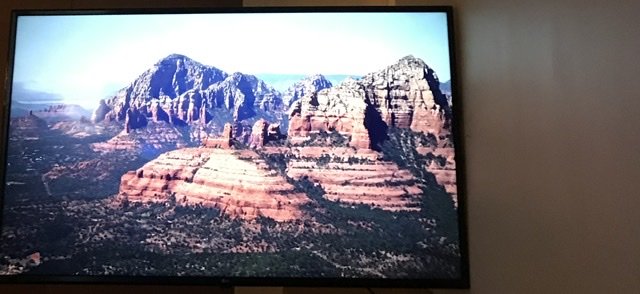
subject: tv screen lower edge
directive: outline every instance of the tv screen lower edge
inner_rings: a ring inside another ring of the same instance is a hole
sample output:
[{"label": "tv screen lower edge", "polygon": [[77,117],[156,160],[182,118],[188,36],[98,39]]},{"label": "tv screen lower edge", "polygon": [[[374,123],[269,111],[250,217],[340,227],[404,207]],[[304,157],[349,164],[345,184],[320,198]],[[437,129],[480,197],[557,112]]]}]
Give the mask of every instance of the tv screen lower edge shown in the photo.
[{"label": "tv screen lower edge", "polygon": [[298,8],[71,11],[13,11],[4,126],[1,193],[0,282],[37,283],[55,282],[244,285],[468,288],[468,266],[460,133],[460,104],[454,72],[452,12],[450,7],[342,7],[338,8]]}]

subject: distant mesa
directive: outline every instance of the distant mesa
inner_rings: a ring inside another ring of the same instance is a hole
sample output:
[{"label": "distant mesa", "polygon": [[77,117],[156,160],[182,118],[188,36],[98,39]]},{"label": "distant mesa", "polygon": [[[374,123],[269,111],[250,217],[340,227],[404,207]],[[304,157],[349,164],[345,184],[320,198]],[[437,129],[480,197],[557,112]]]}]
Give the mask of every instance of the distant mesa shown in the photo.
[{"label": "distant mesa", "polygon": [[74,109],[74,106],[65,107],[65,105],[52,106],[40,111],[28,111],[24,116],[16,117],[12,117],[9,126],[10,132],[9,136],[16,139],[25,140],[29,140],[36,139],[45,134],[56,136],[64,135],[73,138],[84,138],[97,135],[112,135],[117,133],[117,129],[115,129],[111,126],[96,128],[85,116],[81,116],[77,119],[72,119],[66,114],[69,109]]},{"label": "distant mesa", "polygon": [[25,83],[16,81],[13,81],[11,88],[11,101],[10,105],[11,109],[10,113],[11,117],[25,116],[29,111],[38,112],[46,110],[50,107],[60,105],[64,103],[64,99],[61,95],[44,91],[29,89]]},{"label": "distant mesa", "polygon": [[15,122],[11,125],[21,128],[26,129],[30,129],[47,128],[47,124],[46,121],[41,118],[32,111],[29,111],[28,115],[25,116],[14,120]]},{"label": "distant mesa", "polygon": [[31,110],[26,116],[11,118],[10,127],[10,136],[14,137],[18,137],[24,139],[38,139],[43,132],[48,131],[48,126],[46,121],[36,115]]},{"label": "distant mesa", "polygon": [[87,119],[83,118],[77,121],[72,120],[62,121],[52,123],[49,127],[51,131],[56,131],[58,135],[62,134],[74,138],[85,138],[93,136],[111,136],[116,135],[119,131],[117,127],[112,125],[110,126],[101,126],[97,127]]},{"label": "distant mesa", "polygon": [[53,123],[61,121],[86,119],[91,116],[91,112],[90,112],[78,105],[70,104],[50,104],[46,105],[40,104],[26,104],[14,101],[11,107],[11,113],[12,117],[15,117],[31,115],[35,115],[49,123]]}]

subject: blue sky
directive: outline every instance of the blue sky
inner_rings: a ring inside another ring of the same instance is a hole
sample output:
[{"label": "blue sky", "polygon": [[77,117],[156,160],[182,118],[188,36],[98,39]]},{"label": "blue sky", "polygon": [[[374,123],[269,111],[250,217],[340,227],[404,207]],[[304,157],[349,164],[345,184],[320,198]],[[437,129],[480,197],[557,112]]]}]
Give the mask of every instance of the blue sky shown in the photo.
[{"label": "blue sky", "polygon": [[293,74],[337,74],[360,75],[379,70],[409,54],[421,58],[434,69],[443,83],[450,78],[446,17],[444,13],[380,13],[326,13],[298,14],[222,14],[158,15],[64,16],[21,16],[18,21],[13,82],[29,90],[57,94],[67,102],[93,107],[97,100],[128,84],[163,57],[173,53],[184,54],[204,64],[215,66],[229,73],[238,71],[251,74],[270,73]]}]

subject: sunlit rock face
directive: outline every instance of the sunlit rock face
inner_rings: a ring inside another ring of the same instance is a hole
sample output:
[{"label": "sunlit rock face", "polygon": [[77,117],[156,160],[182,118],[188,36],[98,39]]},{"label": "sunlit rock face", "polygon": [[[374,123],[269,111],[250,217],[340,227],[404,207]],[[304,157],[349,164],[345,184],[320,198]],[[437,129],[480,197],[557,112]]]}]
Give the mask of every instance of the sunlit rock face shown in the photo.
[{"label": "sunlit rock face", "polygon": [[283,177],[273,170],[252,150],[236,150],[213,148],[185,148],[165,153],[137,170],[128,172],[122,176],[119,197],[122,200],[142,202],[161,202],[174,201],[179,205],[199,205],[218,208],[227,215],[246,219],[254,219],[261,216],[280,221],[288,221],[300,218],[303,214],[301,206],[309,201],[305,194],[296,191]]},{"label": "sunlit rock face", "polygon": [[282,97],[282,101],[285,107],[289,108],[296,101],[309,94],[317,92],[323,89],[329,88],[333,86],[331,82],[324,77],[324,76],[320,74],[308,76],[297,82],[291,86],[283,93]]},{"label": "sunlit rock face", "polygon": [[[255,116],[257,110],[270,111],[282,108],[281,94],[253,75],[238,73],[229,74],[212,66],[206,66],[185,56],[177,54],[172,54],[159,61],[152,67],[143,73],[127,87],[123,88],[110,98],[102,100],[93,113],[92,118],[93,122],[110,121],[124,121],[132,109],[138,111],[141,115],[151,118],[155,121],[161,120],[176,124],[206,123],[212,116],[208,113],[218,109],[223,109],[230,113],[235,120],[242,120]],[[144,125],[129,126],[139,128]]]},{"label": "sunlit rock face", "polygon": [[350,146],[357,148],[374,148],[386,138],[386,132],[389,127],[408,128],[414,131],[432,134],[439,138],[446,138],[450,132],[451,107],[446,96],[439,90],[439,82],[433,70],[421,60],[412,56],[408,56],[401,59],[396,63],[380,71],[368,74],[357,80],[348,78],[340,84],[333,87],[310,93],[292,103],[289,112],[289,122],[288,135],[291,142],[298,143],[308,139],[310,134],[335,131],[350,137]]}]

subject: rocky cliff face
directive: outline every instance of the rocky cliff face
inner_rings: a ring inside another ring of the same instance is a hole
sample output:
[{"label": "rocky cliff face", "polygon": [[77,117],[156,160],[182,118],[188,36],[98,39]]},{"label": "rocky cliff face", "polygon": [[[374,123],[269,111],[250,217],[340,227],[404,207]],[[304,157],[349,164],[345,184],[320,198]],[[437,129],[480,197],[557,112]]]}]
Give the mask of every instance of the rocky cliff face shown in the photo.
[{"label": "rocky cliff face", "polygon": [[249,146],[252,148],[258,148],[262,147],[271,142],[282,140],[286,137],[280,133],[280,125],[276,123],[272,124],[263,119],[259,119],[253,126],[249,141]]},{"label": "rocky cliff face", "polygon": [[401,169],[393,162],[382,160],[381,153],[368,149],[356,149],[345,147],[296,147],[289,149],[273,147],[268,147],[263,150],[268,153],[280,154],[285,153],[289,161],[286,172],[289,177],[297,180],[305,178],[322,187],[325,192],[324,198],[347,205],[362,204],[390,211],[420,211],[419,202],[422,191],[410,171]]},{"label": "rocky cliff face", "polygon": [[205,102],[205,106],[221,108],[231,110],[233,114],[234,120],[243,120],[254,116],[257,109],[271,111],[282,107],[282,103],[279,93],[275,90],[254,76],[238,73],[234,73],[223,81],[212,85],[203,91],[201,95]]},{"label": "rocky cliff face", "polygon": [[305,96],[305,95],[317,92],[323,89],[332,87],[332,83],[328,80],[322,75],[318,74],[306,77],[300,81],[299,81],[290,87],[283,93],[282,97],[282,101],[285,107],[287,108],[291,107],[291,104]]},{"label": "rocky cliff face", "polygon": [[[213,109],[225,109],[232,113],[234,120],[243,120],[254,116],[257,108],[267,111],[283,107],[279,92],[254,76],[240,73],[234,73],[230,75],[214,67],[204,65],[182,55],[172,54],[161,60],[141,75],[129,86],[117,92],[113,97],[101,101],[91,117],[94,122],[106,121],[125,121],[128,113],[130,117],[133,112],[155,121],[165,121],[175,125],[181,125],[197,123],[206,123],[210,120]],[[130,125],[132,129],[144,127],[143,123]]]},{"label": "rocky cliff face", "polygon": [[175,99],[189,90],[203,90],[210,85],[224,80],[228,75],[221,70],[210,66],[206,66],[183,55],[173,54],[164,58],[158,62],[151,68],[138,77],[130,86],[120,91],[118,94],[124,93],[125,98],[130,98],[135,106],[140,106],[145,102],[154,98],[165,97]]},{"label": "rocky cliff face", "polygon": [[366,75],[359,81],[365,86],[369,103],[376,108],[387,125],[402,128],[409,128],[418,132],[431,133],[437,136],[444,132],[448,133],[450,129],[451,107],[446,97],[440,90],[440,83],[433,70],[420,59],[412,56],[407,56],[383,70]]},{"label": "rocky cliff face", "polygon": [[408,56],[380,71],[368,74],[357,80],[347,79],[342,84],[314,93],[310,93],[293,103],[289,113],[290,119],[288,134],[293,143],[306,140],[310,134],[334,130],[350,137],[350,145],[359,148],[375,148],[377,144],[385,140],[387,127],[409,128],[414,131],[432,134],[447,141],[450,130],[451,106],[439,88],[439,82],[433,70],[421,60],[412,56]]},{"label": "rocky cliff face", "polygon": [[105,103],[107,102],[103,99],[104,100],[100,100],[98,107],[94,110],[91,117],[91,121],[95,123],[95,122],[99,122],[105,120],[106,116],[112,111],[112,108]]},{"label": "rocky cliff face", "polygon": [[300,207],[309,202],[308,198],[302,193],[295,191],[293,186],[269,167],[253,150],[230,150],[211,148],[186,148],[165,153],[137,170],[128,172],[122,176],[119,196],[120,200],[145,202],[150,201],[162,202],[173,201],[179,205],[200,205],[219,208],[224,214],[245,219],[253,219],[260,216],[271,218],[277,221],[288,221],[298,219],[304,215]]},{"label": "rocky cliff face", "polygon": [[323,132],[337,132],[351,137],[350,145],[359,148],[369,148],[371,144],[369,134],[364,126],[365,116],[369,107],[364,98],[365,89],[357,80],[347,79],[340,85],[309,94],[294,102],[289,112],[289,122],[288,135],[291,142],[298,143],[307,139],[311,135]]},{"label": "rocky cliff face", "polygon": [[223,131],[221,137],[212,138],[208,138],[203,141],[203,147],[215,148],[230,149],[233,147],[234,135],[233,126],[229,123],[225,123]]}]

